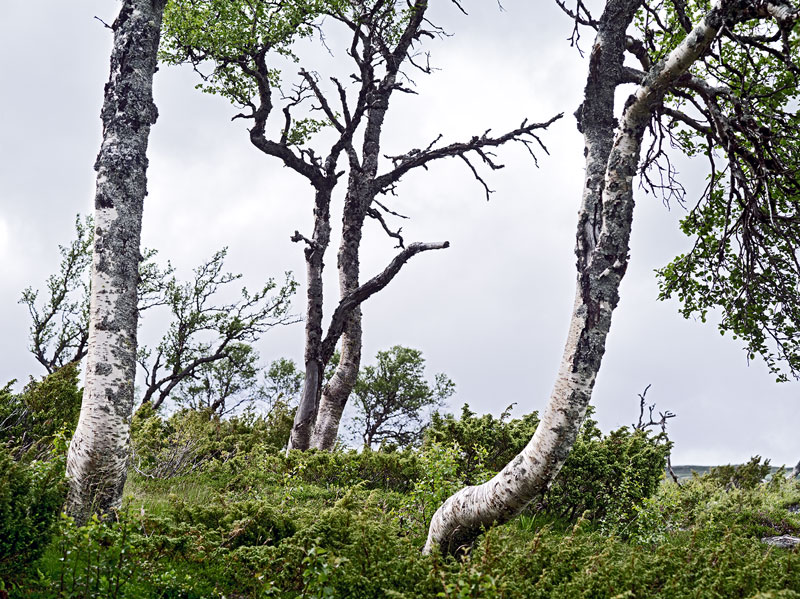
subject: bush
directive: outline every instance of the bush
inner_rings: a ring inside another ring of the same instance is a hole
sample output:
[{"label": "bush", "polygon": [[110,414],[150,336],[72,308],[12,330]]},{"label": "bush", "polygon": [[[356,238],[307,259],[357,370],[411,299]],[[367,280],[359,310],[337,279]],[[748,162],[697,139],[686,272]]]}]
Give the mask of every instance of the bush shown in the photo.
[{"label": "bush", "polygon": [[40,457],[48,453],[55,435],[60,431],[64,430],[71,434],[77,424],[83,391],[79,388],[79,373],[77,363],[70,363],[39,381],[31,380],[19,395],[13,394],[10,389],[12,382],[0,391],[0,443],[12,448],[15,456],[19,457],[25,453]]},{"label": "bush", "polygon": [[211,462],[225,462],[235,457],[249,454],[256,450],[277,453],[288,438],[292,420],[292,411],[280,409],[265,417],[249,413],[224,419],[212,411],[185,409],[177,412],[165,420],[146,403],[135,414],[132,423],[132,466],[137,473],[148,478],[166,479],[205,469]]},{"label": "bush", "polygon": [[[665,530],[673,530],[700,527],[708,530],[717,529],[718,533],[735,531],[736,535],[757,539],[767,536],[790,534],[800,535],[800,513],[787,509],[800,504],[800,485],[780,475],[774,475],[769,482],[747,487],[737,487],[729,484],[729,478],[710,473],[703,476],[696,476],[684,483],[680,488],[675,485],[663,485],[648,508],[651,513],[656,513]],[[747,464],[757,464],[761,459],[757,456]],[[745,465],[746,470],[752,472],[752,468]]]},{"label": "bush", "polygon": [[636,514],[636,508],[655,492],[663,479],[666,460],[670,446],[661,435],[652,437],[645,431],[631,431],[625,426],[603,437],[592,418],[587,417],[576,442],[561,471],[543,499],[543,508],[551,515],[574,523],[580,515],[592,521],[608,520],[616,530],[621,530]]},{"label": "bush", "polygon": [[761,456],[753,456],[746,464],[738,465],[727,465],[712,467],[706,475],[707,479],[727,488],[750,489],[754,489],[764,481],[771,471],[768,458],[762,462]]},{"label": "bush", "polygon": [[[533,509],[554,518],[574,522],[583,515],[594,522],[611,515],[621,523],[629,521],[635,514],[634,508],[654,493],[663,477],[665,464],[670,446],[663,435],[651,436],[641,431],[631,431],[624,427],[604,437],[591,417],[592,411],[590,406],[573,449],[549,491]],[[460,418],[435,415],[426,437],[426,444],[436,443],[458,447],[458,476],[467,484],[480,484],[501,469],[519,453],[531,439],[539,423],[538,414],[534,412],[517,419],[509,419],[510,406],[497,420],[490,415],[478,416],[465,405]]]},{"label": "bush", "polygon": [[459,473],[467,484],[476,484],[486,471],[498,472],[520,452],[532,437],[539,423],[538,412],[533,412],[518,419],[510,419],[511,405],[497,419],[489,414],[478,416],[465,404],[462,409],[461,417],[457,419],[452,414],[442,415],[435,413],[425,436],[425,444],[436,443],[450,447],[455,443],[460,448],[461,456]]},{"label": "bush", "polygon": [[62,456],[49,461],[18,462],[14,460],[10,451],[0,444],[0,580],[23,571],[40,555],[51,537],[53,527],[65,497],[64,462]]},{"label": "bush", "polygon": [[365,488],[388,490],[404,493],[409,491],[421,474],[419,458],[417,452],[410,450],[382,450],[374,451],[366,448],[360,452],[353,451],[319,452],[291,452],[286,460],[286,467],[289,472],[296,472],[304,481],[322,485],[334,485],[343,487],[361,485]]},{"label": "bush", "polygon": [[199,505],[189,505],[178,497],[176,497],[170,514],[175,523],[186,523],[206,537],[213,535],[212,542],[231,549],[243,546],[252,546],[273,545],[285,538],[292,536],[296,530],[294,523],[277,509],[262,501],[255,500],[235,501],[225,501],[220,497],[211,503]]}]

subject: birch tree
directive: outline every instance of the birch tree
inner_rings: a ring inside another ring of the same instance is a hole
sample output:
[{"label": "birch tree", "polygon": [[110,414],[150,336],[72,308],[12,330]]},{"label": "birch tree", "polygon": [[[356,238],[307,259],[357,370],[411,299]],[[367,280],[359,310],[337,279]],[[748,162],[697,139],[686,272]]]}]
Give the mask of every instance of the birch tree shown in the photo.
[{"label": "birch tree", "polygon": [[146,190],[147,147],[150,128],[158,116],[152,95],[152,83],[156,65],[164,0],[123,0],[121,10],[112,27],[114,37],[109,78],[102,107],[103,139],[96,163],[95,229],[85,387],[78,424],[69,447],[66,468],[69,486],[66,510],[79,523],[85,522],[92,513],[107,513],[120,505],[126,475],[136,366],[137,284],[139,272],[142,208]]},{"label": "birch tree", "polygon": [[[569,454],[586,411],[601,362],[613,312],[619,300],[619,285],[626,271],[633,210],[633,180],[642,162],[642,185],[669,195],[678,190],[667,151],[670,138],[682,150],[707,155],[711,165],[710,185],[697,205],[715,218],[698,229],[702,242],[727,258],[737,236],[742,240],[743,263],[755,261],[752,280],[764,279],[766,261],[758,262],[753,240],[761,226],[773,234],[759,237],[783,261],[774,265],[795,282],[797,245],[787,226],[798,218],[796,177],[797,35],[794,27],[800,15],[796,5],[785,1],[701,0],[606,0],[598,17],[593,16],[583,0],[567,6],[566,0],[555,1],[574,21],[573,43],[586,28],[595,32],[583,102],[575,114],[584,139],[586,170],[578,222],[576,249],[578,273],[574,306],[566,346],[553,390],[534,435],[522,452],[486,484],[464,488],[445,501],[431,520],[425,553],[437,548],[450,554],[469,547],[483,528],[508,521],[528,503],[545,492]],[[634,86],[620,112],[615,112],[615,92],[626,85]],[[746,277],[738,276],[739,289],[747,293]],[[651,144],[642,152],[646,131],[651,131]],[[786,322],[777,316],[770,324]],[[715,303],[712,297],[700,310]],[[678,273],[671,280],[684,280]],[[715,259],[706,253],[706,263]]]},{"label": "birch tree", "polygon": [[79,215],[75,220],[76,238],[67,246],[58,246],[61,257],[59,272],[47,278],[44,302],[39,302],[40,291],[29,287],[24,290],[19,301],[27,306],[31,320],[30,333],[31,344],[30,349],[38,362],[51,374],[70,362],[79,362],[86,356],[89,330],[89,281],[87,276],[92,260],[93,222],[91,218],[81,219]]},{"label": "birch tree", "polygon": [[[271,327],[296,323],[297,317],[289,313],[291,298],[297,287],[289,272],[281,285],[271,278],[254,292],[243,287],[236,294],[231,287],[243,276],[223,270],[228,248],[224,248],[194,269],[194,275],[190,280],[180,281],[170,263],[163,267],[155,262],[156,250],[142,249],[137,289],[138,325],[142,323],[141,314],[153,308],[157,311],[169,310],[169,323],[161,340],[154,348],[139,346],[136,358],[145,375],[141,402],[157,410],[179,387],[213,372],[227,378],[240,376],[256,367],[250,358],[256,356],[252,346]],[[67,246],[59,246],[62,257],[59,272],[47,278],[43,301],[39,300],[40,291],[27,287],[19,301],[27,305],[31,318],[31,352],[50,374],[65,364],[83,360],[89,335],[90,275],[95,228],[93,219],[76,217],[76,238]]]},{"label": "birch tree", "polygon": [[248,347],[274,326],[296,323],[297,317],[289,313],[291,299],[297,285],[288,272],[282,285],[270,278],[260,289],[251,292],[244,286],[238,293],[235,301],[224,301],[219,298],[243,275],[224,271],[224,265],[227,249],[222,249],[194,270],[194,276],[189,281],[178,281],[174,276],[162,282],[163,289],[156,301],[170,310],[170,323],[160,342],[153,348],[141,347],[137,359],[145,374],[142,404],[148,403],[157,410],[182,383],[196,378],[205,367],[220,367],[220,363],[235,363],[246,369],[244,356],[251,350],[242,350],[242,343]]},{"label": "birch tree", "polygon": [[443,407],[448,398],[455,392],[455,385],[445,374],[437,373],[431,383],[424,376],[425,360],[420,350],[395,345],[388,350],[377,352],[374,365],[365,366],[359,373],[353,391],[353,406],[355,410],[350,427],[355,439],[360,436],[364,448],[373,448],[377,445],[389,444],[401,447],[409,447],[420,442],[434,412]]},{"label": "birch tree", "polygon": [[[277,159],[311,185],[314,194],[312,231],[308,235],[296,230],[291,240],[303,244],[306,264],[305,383],[288,447],[330,449],[335,441],[343,410],[354,385],[361,360],[361,303],[387,286],[410,259],[420,253],[449,247],[446,241],[408,243],[387,219],[402,217],[390,207],[388,198],[406,173],[443,158],[460,157],[489,194],[489,189],[472,161],[479,161],[490,169],[502,168],[490,151],[509,142],[520,142],[528,148],[540,144],[536,132],[551,123],[522,123],[517,129],[495,136],[486,132],[462,143],[440,144],[439,140],[390,158],[382,155],[384,126],[393,94],[414,92],[403,69],[432,72],[420,51],[423,39],[441,36],[444,32],[426,20],[427,0],[314,1],[310,0],[270,1],[175,0],[167,14],[164,57],[170,63],[190,63],[201,73],[203,90],[224,95],[244,111],[234,117],[250,121],[249,141],[266,155]],[[349,84],[334,76],[326,79],[301,67],[293,84],[282,81],[278,67],[282,57],[293,56],[293,39],[309,36],[325,27],[343,27],[350,41],[345,50],[353,65]],[[342,216],[342,240],[338,252],[339,298],[327,327],[323,326],[323,265],[331,237],[331,198],[341,179],[346,179],[345,204]],[[373,220],[397,243],[399,251],[384,270],[362,283],[359,256],[363,229],[368,218]],[[341,359],[330,381],[323,386],[323,373],[341,339]],[[310,146],[322,137],[322,131],[333,142],[323,149]],[[344,157],[348,167],[339,171],[339,160]]]}]

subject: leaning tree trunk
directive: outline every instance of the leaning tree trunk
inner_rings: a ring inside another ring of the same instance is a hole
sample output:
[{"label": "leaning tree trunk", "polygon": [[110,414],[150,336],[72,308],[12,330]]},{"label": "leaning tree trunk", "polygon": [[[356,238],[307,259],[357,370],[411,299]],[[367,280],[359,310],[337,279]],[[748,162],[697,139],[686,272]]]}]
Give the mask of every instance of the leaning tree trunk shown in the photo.
[{"label": "leaning tree trunk", "polygon": [[105,97],[101,115],[103,123],[103,141],[95,166],[98,174],[95,202],[95,235],[92,272],[90,323],[85,385],[79,421],[68,451],[66,468],[69,486],[66,510],[81,525],[93,513],[104,514],[119,507],[126,478],[136,365],[137,329],[137,288],[143,199],[146,194],[146,152],[150,127],[156,121],[157,111],[152,98],[152,80],[156,68],[161,22],[165,0],[124,0],[119,15],[113,25],[114,37],[109,81],[105,87]]},{"label": "leaning tree trunk", "polygon": [[[483,528],[508,521],[531,501],[545,492],[567,458],[583,420],[600,366],[613,311],[619,301],[618,290],[626,269],[633,208],[632,180],[637,170],[642,138],[655,106],[662,100],[667,89],[707,49],[722,25],[723,15],[718,2],[705,18],[666,59],[654,66],[636,92],[628,101],[605,164],[599,208],[601,216],[599,234],[594,240],[594,226],[588,226],[596,200],[593,157],[604,144],[592,122],[583,121],[587,159],[587,175],[578,233],[578,277],[575,303],[564,354],[553,391],[534,436],[524,449],[499,474],[483,485],[468,487],[449,497],[433,516],[424,552],[429,553],[434,547],[451,554],[471,545]],[[591,120],[602,115],[602,109],[594,116],[588,113],[599,98],[607,103],[610,99],[590,96],[593,80],[614,75],[614,64],[621,68],[621,52],[624,33],[638,6],[638,1],[608,2],[602,23],[593,50],[583,118]]]}]

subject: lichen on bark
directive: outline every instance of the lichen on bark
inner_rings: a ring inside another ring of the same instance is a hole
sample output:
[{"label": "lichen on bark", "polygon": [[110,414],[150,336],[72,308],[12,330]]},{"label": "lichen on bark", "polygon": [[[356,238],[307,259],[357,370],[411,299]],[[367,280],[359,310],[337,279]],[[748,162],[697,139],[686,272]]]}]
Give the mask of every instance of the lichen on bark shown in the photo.
[{"label": "lichen on bark", "polygon": [[137,298],[136,291],[139,273],[142,208],[146,190],[147,149],[150,127],[158,117],[152,94],[152,81],[156,67],[163,2],[151,0],[125,0],[112,28],[114,35],[109,82],[105,85],[102,111],[103,139],[95,165],[97,176],[95,202],[95,237],[93,254],[89,336],[87,352],[86,378],[80,416],[67,456],[68,497],[65,509],[80,525],[94,513],[105,514],[119,507],[126,476],[136,366]]}]

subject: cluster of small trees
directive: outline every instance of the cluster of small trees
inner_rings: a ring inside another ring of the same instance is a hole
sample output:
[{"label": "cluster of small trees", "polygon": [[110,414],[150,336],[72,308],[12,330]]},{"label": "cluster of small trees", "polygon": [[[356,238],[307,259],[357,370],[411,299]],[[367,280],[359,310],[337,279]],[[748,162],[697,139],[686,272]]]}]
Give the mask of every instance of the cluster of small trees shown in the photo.
[{"label": "cluster of small trees", "polygon": [[[280,358],[263,367],[254,344],[270,327],[298,322],[288,311],[296,284],[288,274],[280,287],[272,279],[256,294],[242,288],[238,301],[224,303],[218,297],[242,275],[224,272],[225,248],[194,269],[194,275],[190,281],[178,281],[170,264],[162,268],[155,263],[156,250],[145,250],[139,268],[138,313],[155,308],[169,311],[170,320],[165,333],[155,348],[140,345],[136,359],[145,376],[137,409],[145,405],[156,411],[169,399],[178,406],[227,416],[244,407],[270,411],[279,403],[293,411],[299,401],[305,378],[292,359]],[[424,378],[424,358],[419,350],[397,346],[377,353],[377,365],[359,370],[353,390],[355,412],[349,428],[352,438],[371,448],[388,442],[403,447],[417,444],[432,412],[441,407],[456,387],[444,374],[437,374],[432,385]],[[31,351],[50,375],[69,364],[78,364],[86,355],[86,344],[89,334],[89,270],[92,242],[92,218],[78,218],[75,225],[76,234],[70,245],[60,247],[62,258],[59,272],[49,277],[43,294],[31,288],[24,290],[20,302],[27,306],[31,320]],[[327,384],[336,374],[342,354],[335,352],[322,379]]]},{"label": "cluster of small trees", "polygon": [[[562,115],[494,136],[487,132],[460,143],[441,144],[438,140],[382,162],[382,131],[394,94],[410,92],[408,70],[432,71],[422,52],[424,40],[444,33],[428,19],[429,0],[247,0],[171,0],[165,10],[164,0],[125,0],[113,27],[115,40],[103,111],[104,139],[96,166],[98,173],[89,307],[71,303],[64,335],[55,333],[48,312],[33,309],[35,347],[51,344],[88,357],[81,416],[68,453],[69,510],[80,521],[93,511],[106,512],[119,504],[128,456],[128,430],[137,357],[148,364],[148,401],[161,402],[191,374],[193,382],[181,390],[187,401],[202,405],[230,398],[254,364],[243,343],[286,316],[291,282],[279,289],[274,284],[219,310],[203,304],[216,287],[234,280],[221,272],[223,254],[198,269],[193,283],[168,285],[142,304],[139,243],[149,127],[156,117],[151,88],[162,30],[161,56],[169,64],[191,63],[202,76],[201,89],[227,97],[250,123],[249,141],[269,159],[277,159],[312,186],[314,194],[312,233],[294,232],[306,258],[304,379],[289,448],[332,447],[345,405],[352,393],[366,410],[376,398],[359,383],[362,329],[361,304],[389,284],[409,259],[421,252],[449,247],[447,242],[409,243],[389,222],[399,216],[389,202],[404,174],[444,158],[459,158],[489,194],[479,167],[500,169],[492,150],[511,142],[543,148],[537,135]],[[426,550],[458,551],[488,525],[505,522],[548,489],[575,443],[589,403],[627,265],[633,209],[633,180],[668,197],[679,189],[667,147],[709,158],[709,186],[682,226],[698,239],[694,249],[661,271],[663,296],[679,295],[687,315],[721,309],[723,330],[731,330],[780,374],[780,363],[798,373],[800,308],[792,295],[800,284],[796,123],[798,6],[787,0],[605,0],[595,14],[584,0],[554,0],[574,23],[573,44],[588,30],[594,34],[584,97],[575,115],[585,142],[586,169],[576,237],[577,276],[574,311],[553,392],[528,446],[489,482],[462,490],[446,501],[432,519]],[[347,31],[352,72],[349,83],[300,69],[295,81],[283,81],[275,62],[292,54],[293,42],[329,25]],[[323,328],[323,268],[332,230],[331,197],[344,180],[345,198],[337,263],[340,290],[328,327]],[[358,256],[366,219],[373,219],[401,249],[383,271],[363,281]],[[177,323],[154,351],[137,353],[137,312],[149,303],[170,305]],[[402,410],[432,390],[398,388],[381,361],[414,360],[397,349],[363,371],[362,380],[398,398]],[[373,411],[364,443],[378,442],[391,419]],[[193,345],[188,341],[196,331],[212,331],[220,340]],[[67,271],[85,268],[89,260],[65,253]],[[49,284],[52,296],[71,292],[67,283],[55,277]],[[438,402],[452,390],[443,379],[432,392]],[[324,380],[338,343],[342,351],[331,378]],[[631,91],[622,107],[614,100],[626,89]],[[36,294],[29,292],[25,302],[35,307]],[[191,315],[179,306],[201,306]],[[454,10],[464,10],[459,0],[450,0]],[[47,368],[48,353],[36,353]],[[85,231],[79,248],[89,249]]]}]

